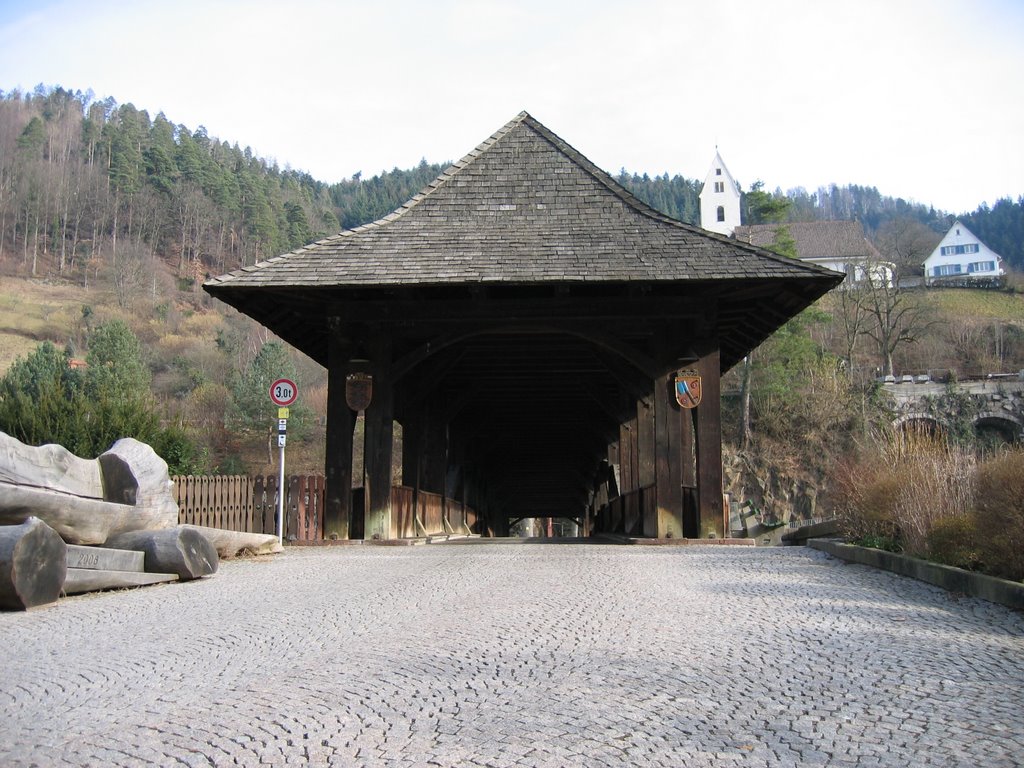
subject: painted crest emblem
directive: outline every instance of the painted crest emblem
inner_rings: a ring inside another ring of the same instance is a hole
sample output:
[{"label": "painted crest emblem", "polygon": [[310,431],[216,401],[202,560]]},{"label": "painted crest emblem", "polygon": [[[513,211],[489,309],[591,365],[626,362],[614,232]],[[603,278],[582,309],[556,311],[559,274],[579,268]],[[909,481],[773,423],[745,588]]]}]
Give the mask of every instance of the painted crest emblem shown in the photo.
[{"label": "painted crest emblem", "polygon": [[701,376],[691,371],[681,371],[675,375],[675,395],[677,403],[683,408],[690,409],[697,407],[700,403],[702,394]]},{"label": "painted crest emblem", "polygon": [[345,385],[345,396],[348,407],[354,411],[366,411],[372,399],[372,385],[373,379],[371,374],[358,372],[347,375]]}]

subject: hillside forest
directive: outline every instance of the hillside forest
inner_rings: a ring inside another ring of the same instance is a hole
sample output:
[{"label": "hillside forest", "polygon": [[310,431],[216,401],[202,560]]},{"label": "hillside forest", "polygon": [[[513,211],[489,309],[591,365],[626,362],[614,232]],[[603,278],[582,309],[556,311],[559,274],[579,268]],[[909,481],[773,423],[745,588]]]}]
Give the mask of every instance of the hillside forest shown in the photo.
[{"label": "hillside forest", "polygon": [[[83,455],[104,450],[108,432],[89,437],[99,419],[123,419],[115,425],[151,440],[178,472],[268,472],[276,459],[270,449],[272,413],[265,395],[270,376],[294,375],[303,393],[289,447],[294,471],[321,471],[327,378],[323,370],[254,323],[200,291],[205,277],[237,269],[388,214],[440,174],[448,163],[430,163],[327,183],[208,135],[205,131],[91,93],[38,86],[34,91],[0,93],[0,429],[36,440],[64,440]],[[1001,290],[900,290],[881,296],[835,291],[778,332],[724,381],[727,441],[737,450],[817,471],[849,454],[886,415],[874,382],[880,373],[955,372],[959,375],[1024,369],[1024,299],[1013,274]],[[884,256],[912,276],[948,227],[953,213],[881,194],[875,187],[848,186],[768,191],[755,179],[744,193],[745,223],[826,220],[857,220]],[[1007,269],[1024,269],[1024,197],[954,214],[1004,258]],[[654,177],[622,170],[612,176],[636,196],[682,222],[697,223],[700,182],[667,173]],[[115,392],[128,409],[99,401],[98,392]],[[102,368],[115,382],[98,380]]]}]

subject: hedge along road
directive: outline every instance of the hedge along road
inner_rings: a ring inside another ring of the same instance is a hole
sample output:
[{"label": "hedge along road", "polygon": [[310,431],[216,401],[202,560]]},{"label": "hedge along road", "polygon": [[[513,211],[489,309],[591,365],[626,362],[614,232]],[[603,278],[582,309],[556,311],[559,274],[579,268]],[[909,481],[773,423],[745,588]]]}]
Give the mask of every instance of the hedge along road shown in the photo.
[{"label": "hedge along road", "polygon": [[416,547],[289,548],[282,555],[224,563],[218,575],[196,582],[73,597],[45,609],[0,615],[4,660],[0,676],[0,766],[172,765],[509,766],[1020,765],[1024,755],[1024,616],[981,600],[962,599],[921,583],[835,560],[805,548],[650,547],[481,543]]}]

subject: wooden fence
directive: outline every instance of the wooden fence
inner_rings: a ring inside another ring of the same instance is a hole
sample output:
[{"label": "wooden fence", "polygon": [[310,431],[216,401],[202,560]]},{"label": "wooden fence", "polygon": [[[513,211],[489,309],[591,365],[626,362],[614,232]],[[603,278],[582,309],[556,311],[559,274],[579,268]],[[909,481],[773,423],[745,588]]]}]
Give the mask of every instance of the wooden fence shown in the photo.
[{"label": "wooden fence", "polygon": [[[173,478],[180,523],[247,532],[277,534],[278,476],[177,476]],[[415,492],[409,487],[397,486],[392,489],[392,512],[397,535],[401,538],[450,533],[469,533],[478,522],[475,511],[458,501],[423,491]],[[289,541],[307,541],[323,539],[324,476],[316,475],[286,477],[285,516],[286,520],[285,539]],[[354,513],[361,513],[362,489],[353,489]],[[353,525],[353,536],[362,537],[361,525]]]},{"label": "wooden fence", "polygon": [[[227,476],[173,476],[175,498],[179,507],[179,522],[236,531],[277,534],[278,476],[263,477]],[[285,478],[285,539],[292,541],[318,540],[322,538],[324,491],[324,477],[315,475],[296,475]]]}]

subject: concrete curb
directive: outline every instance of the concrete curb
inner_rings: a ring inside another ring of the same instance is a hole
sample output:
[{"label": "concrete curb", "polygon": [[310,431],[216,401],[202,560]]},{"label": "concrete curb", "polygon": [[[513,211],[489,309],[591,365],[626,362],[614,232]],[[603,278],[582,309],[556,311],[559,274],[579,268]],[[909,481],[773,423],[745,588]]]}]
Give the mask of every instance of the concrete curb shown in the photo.
[{"label": "concrete curb", "polygon": [[806,541],[808,546],[843,560],[878,568],[922,581],[945,589],[952,592],[958,592],[1019,610],[1024,610],[1024,584],[935,563],[895,553],[848,544],[836,540],[814,539]]},{"label": "concrete curb", "polygon": [[597,534],[592,538],[619,544],[634,545],[667,546],[700,546],[704,545],[723,546],[756,546],[756,540],[752,538],[698,539],[676,538],[658,538],[632,537],[621,534],[603,533]]}]

